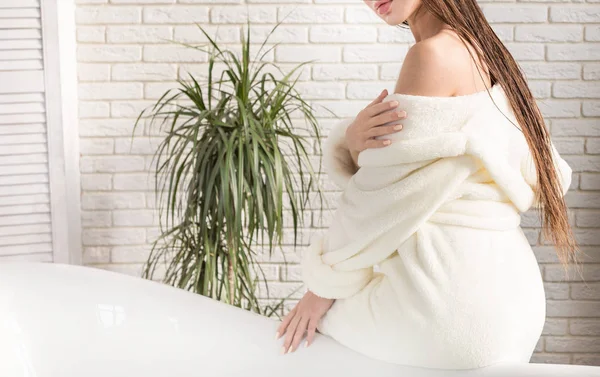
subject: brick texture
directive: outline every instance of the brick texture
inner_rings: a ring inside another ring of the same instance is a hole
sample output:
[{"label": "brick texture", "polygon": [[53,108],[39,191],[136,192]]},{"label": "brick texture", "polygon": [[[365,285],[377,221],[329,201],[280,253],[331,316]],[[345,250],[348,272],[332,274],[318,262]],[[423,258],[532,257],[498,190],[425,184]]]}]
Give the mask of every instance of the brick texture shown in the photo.
[{"label": "brick texture", "polygon": [[[134,122],[140,110],[157,99],[189,72],[204,77],[207,67],[205,54],[169,43],[171,39],[188,43],[207,42],[194,23],[199,23],[222,42],[238,49],[247,17],[252,21],[252,41],[259,42],[276,22],[285,20],[269,43],[281,43],[264,58],[287,70],[304,61],[318,59],[302,71],[297,86],[306,99],[327,107],[340,116],[353,116],[384,88],[393,89],[404,55],[414,40],[409,30],[400,30],[386,25],[361,2],[342,0],[334,3],[320,0],[304,4],[291,4],[287,0],[264,2],[185,0],[78,0],[76,9],[79,70],[83,242],[85,264],[138,276],[160,227],[155,207],[150,161],[160,139],[155,130],[137,129],[138,136],[130,146]],[[551,0],[509,1],[479,1],[484,13],[498,35],[518,61],[526,75],[560,152],[573,168],[573,181],[566,198],[576,235],[585,253],[581,271],[571,269],[566,277],[551,245],[541,239],[536,213],[530,211],[522,215],[522,226],[533,247],[545,280],[548,322],[531,361],[538,362],[600,365],[600,82],[600,6],[596,0],[561,1]],[[260,258],[273,297],[284,297],[300,286],[299,249],[293,249],[292,223],[286,230],[285,264],[281,254]],[[309,245],[311,234],[325,230],[332,214],[320,212],[315,200],[314,210],[305,216],[305,227],[300,238],[303,245]],[[334,122],[329,113],[316,109],[325,134]],[[334,202],[339,193],[324,175],[327,198]],[[303,294],[300,289],[283,309],[286,314]]]}]

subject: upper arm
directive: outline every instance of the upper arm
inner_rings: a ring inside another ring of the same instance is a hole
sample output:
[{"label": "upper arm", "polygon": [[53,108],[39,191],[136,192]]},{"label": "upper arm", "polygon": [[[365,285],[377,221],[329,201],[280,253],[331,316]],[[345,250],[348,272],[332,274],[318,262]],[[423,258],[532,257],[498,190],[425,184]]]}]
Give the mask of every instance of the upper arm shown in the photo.
[{"label": "upper arm", "polygon": [[[443,44],[446,41],[431,38],[424,41],[416,43],[408,51],[403,63],[395,89],[394,93],[429,96],[450,96],[454,94],[456,90],[456,70],[453,70],[454,61],[448,58],[448,46]],[[444,55],[444,47],[447,51]]]}]

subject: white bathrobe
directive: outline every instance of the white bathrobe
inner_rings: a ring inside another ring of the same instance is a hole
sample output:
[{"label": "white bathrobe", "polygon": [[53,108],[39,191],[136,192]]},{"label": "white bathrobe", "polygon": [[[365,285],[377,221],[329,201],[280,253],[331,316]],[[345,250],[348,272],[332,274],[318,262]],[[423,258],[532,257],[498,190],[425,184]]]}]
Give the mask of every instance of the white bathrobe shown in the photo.
[{"label": "white bathrobe", "polygon": [[[390,93],[383,101],[398,100],[398,109],[407,111],[407,117],[387,124],[403,124],[402,131],[378,137],[393,140],[389,147],[364,149],[359,155],[356,172],[343,140],[346,128],[354,119],[344,119],[334,126],[324,144],[324,164],[329,177],[343,190],[331,224],[325,233],[314,237],[302,256],[303,281],[310,290],[321,297],[337,299],[318,325],[318,330],[350,348],[379,360],[400,364],[433,368],[462,369],[481,367],[502,362],[528,362],[541,333],[545,319],[545,297],[541,274],[532,250],[520,226],[520,213],[534,206],[535,168],[528,146],[501,86],[496,84],[489,93],[485,91],[458,97],[434,97]],[[553,146],[554,162],[565,194],[571,183],[571,169]]]}]

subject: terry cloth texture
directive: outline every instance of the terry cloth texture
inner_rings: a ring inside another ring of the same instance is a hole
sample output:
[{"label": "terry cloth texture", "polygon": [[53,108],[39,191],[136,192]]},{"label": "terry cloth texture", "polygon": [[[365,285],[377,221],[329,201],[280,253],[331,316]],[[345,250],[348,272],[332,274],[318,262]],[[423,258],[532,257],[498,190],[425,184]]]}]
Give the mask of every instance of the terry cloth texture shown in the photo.
[{"label": "terry cloth texture", "polygon": [[[315,236],[302,255],[302,277],[307,287],[318,296],[337,299],[318,325],[318,330],[350,348],[376,359],[399,364],[432,368],[465,369],[481,367],[501,362],[528,362],[543,328],[545,319],[545,296],[541,274],[532,250],[520,226],[520,214],[533,206],[537,178],[532,156],[502,87],[498,83],[489,90],[459,97],[431,97],[392,93],[382,101],[398,100],[398,110],[406,110],[407,118],[385,124],[404,124],[400,132],[376,137],[392,139],[392,143],[386,147],[366,149],[359,154],[357,171],[344,142],[345,129],[353,119],[343,119],[334,126],[324,143],[324,164],[329,177],[343,190],[331,224],[324,235]],[[572,170],[552,145],[554,166],[560,177],[563,196],[570,186]]]}]

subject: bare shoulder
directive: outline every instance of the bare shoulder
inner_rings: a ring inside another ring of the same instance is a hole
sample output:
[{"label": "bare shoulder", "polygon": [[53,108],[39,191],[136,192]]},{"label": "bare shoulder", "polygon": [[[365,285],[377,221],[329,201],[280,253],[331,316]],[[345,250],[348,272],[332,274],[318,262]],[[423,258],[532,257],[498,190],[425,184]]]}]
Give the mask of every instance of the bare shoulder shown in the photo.
[{"label": "bare shoulder", "polygon": [[453,33],[443,32],[415,44],[409,49],[404,60],[394,92],[405,94],[429,96],[452,96],[461,91],[461,84],[468,80],[472,79],[470,74],[472,62],[466,47]]}]

